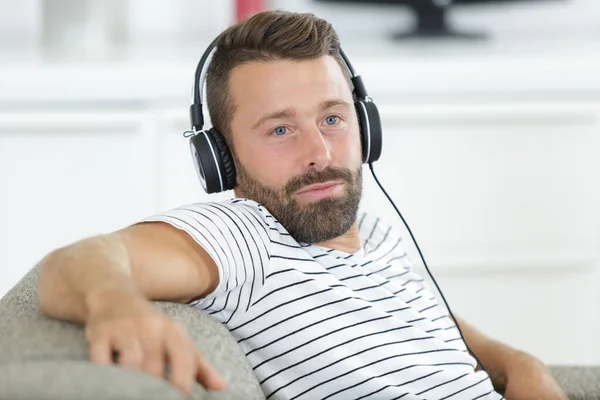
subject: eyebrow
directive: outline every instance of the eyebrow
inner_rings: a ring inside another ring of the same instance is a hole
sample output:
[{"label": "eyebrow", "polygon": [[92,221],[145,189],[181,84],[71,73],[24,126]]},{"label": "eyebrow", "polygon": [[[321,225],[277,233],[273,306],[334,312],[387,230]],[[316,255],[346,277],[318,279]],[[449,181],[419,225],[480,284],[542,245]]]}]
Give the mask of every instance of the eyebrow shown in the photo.
[{"label": "eyebrow", "polygon": [[[273,112],[265,115],[260,118],[253,124],[252,129],[256,129],[267,121],[272,119],[293,118],[296,114],[295,110],[289,107],[284,109]],[[332,107],[341,105],[347,107],[351,107],[352,104],[342,99],[332,99],[321,102],[319,105],[319,109],[321,112]]]}]

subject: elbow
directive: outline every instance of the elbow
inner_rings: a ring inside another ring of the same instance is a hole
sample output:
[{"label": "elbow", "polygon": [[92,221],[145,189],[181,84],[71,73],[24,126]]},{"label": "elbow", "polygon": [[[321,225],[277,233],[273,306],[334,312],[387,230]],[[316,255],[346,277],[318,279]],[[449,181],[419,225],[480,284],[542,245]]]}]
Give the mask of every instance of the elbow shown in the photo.
[{"label": "elbow", "polygon": [[61,264],[61,249],[55,250],[42,259],[42,260],[39,264],[39,271],[37,283],[37,298],[39,306],[42,312],[51,316],[57,316],[57,298],[56,291],[60,290],[61,284],[59,277],[60,273],[59,268]]}]

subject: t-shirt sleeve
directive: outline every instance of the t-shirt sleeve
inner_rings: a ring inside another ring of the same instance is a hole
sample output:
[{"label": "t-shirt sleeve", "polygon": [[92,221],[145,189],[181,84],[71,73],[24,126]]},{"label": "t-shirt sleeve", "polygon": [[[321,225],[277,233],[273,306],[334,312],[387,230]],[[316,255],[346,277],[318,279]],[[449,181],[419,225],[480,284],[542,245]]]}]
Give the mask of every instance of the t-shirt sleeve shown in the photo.
[{"label": "t-shirt sleeve", "polygon": [[211,202],[187,205],[145,218],[141,222],[162,221],[188,233],[199,245],[203,247],[215,262],[219,272],[219,283],[215,290],[192,304],[203,309],[226,314],[231,317],[241,310],[248,310],[255,297],[263,286],[269,262],[270,244],[268,232],[268,223],[256,207],[241,203],[226,202],[222,203]]}]

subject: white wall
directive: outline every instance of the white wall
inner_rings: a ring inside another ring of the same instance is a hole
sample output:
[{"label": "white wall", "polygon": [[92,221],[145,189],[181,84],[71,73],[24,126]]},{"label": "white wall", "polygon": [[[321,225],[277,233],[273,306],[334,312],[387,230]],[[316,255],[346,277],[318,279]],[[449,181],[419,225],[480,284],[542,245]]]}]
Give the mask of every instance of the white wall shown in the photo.
[{"label": "white wall", "polygon": [[14,41],[29,43],[33,43],[37,40],[39,32],[38,17],[40,12],[39,7],[39,1],[33,0],[23,0],[16,2],[9,0],[0,0],[0,41],[4,44]]},{"label": "white wall", "polygon": [[200,37],[208,37],[215,36],[233,22],[234,16],[234,1],[196,0],[182,0],[165,2],[161,0],[131,0],[129,4],[130,30],[132,40],[140,41],[151,40],[160,40],[165,37],[191,42],[195,41]]}]

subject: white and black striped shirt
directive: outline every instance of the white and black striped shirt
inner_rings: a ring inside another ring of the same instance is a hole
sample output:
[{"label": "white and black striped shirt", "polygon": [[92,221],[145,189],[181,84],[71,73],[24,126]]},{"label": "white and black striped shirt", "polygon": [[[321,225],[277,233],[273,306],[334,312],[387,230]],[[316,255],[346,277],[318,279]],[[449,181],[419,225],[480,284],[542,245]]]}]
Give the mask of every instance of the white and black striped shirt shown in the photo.
[{"label": "white and black striped shirt", "polygon": [[215,291],[192,305],[207,312],[225,325],[237,340],[254,370],[267,399],[501,399],[484,371],[475,371],[476,362],[468,353],[456,327],[422,278],[412,271],[408,258],[401,248],[399,237],[378,219],[359,214],[362,251],[354,254],[295,241],[264,207],[251,200],[235,198],[226,201],[193,204],[150,217],[144,221],[164,221],[190,234],[211,256],[218,266],[220,281]]}]

